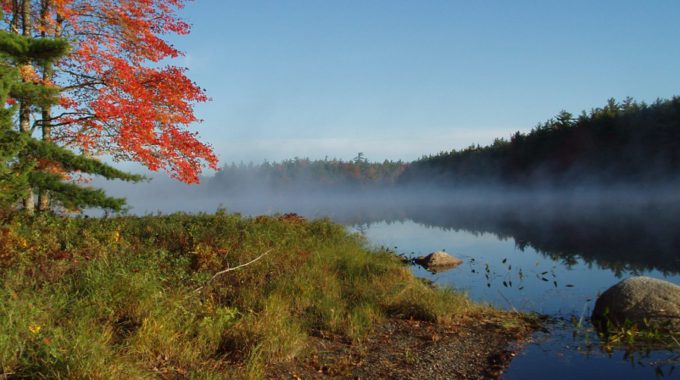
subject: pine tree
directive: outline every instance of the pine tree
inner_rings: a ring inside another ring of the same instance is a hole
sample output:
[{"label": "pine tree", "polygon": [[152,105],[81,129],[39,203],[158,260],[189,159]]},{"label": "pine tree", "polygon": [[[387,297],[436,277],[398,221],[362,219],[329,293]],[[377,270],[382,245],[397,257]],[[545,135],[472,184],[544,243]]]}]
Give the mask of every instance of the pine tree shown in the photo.
[{"label": "pine tree", "polygon": [[[124,199],[108,197],[102,190],[83,187],[64,181],[64,173],[78,172],[99,175],[109,179],[119,179],[129,181],[139,181],[143,177],[123,172],[94,159],[79,155],[52,142],[33,138],[30,131],[26,131],[22,127],[18,132],[13,124],[16,107],[0,107],[0,207],[10,207],[16,204],[18,200],[36,188],[51,192],[53,201],[68,209],[78,209],[86,207],[97,207],[115,210],[120,210],[125,204]],[[43,109],[58,103],[59,88],[44,82],[30,69],[34,64],[41,68],[48,65],[68,53],[68,43],[63,39],[33,38],[0,31],[0,104],[6,104],[8,98],[21,102],[22,107],[30,110]],[[25,207],[27,212],[31,212],[34,207]]]},{"label": "pine tree", "polygon": [[[22,167],[17,160],[20,153],[26,145],[27,140],[23,134],[13,131],[13,116],[16,110],[15,105],[9,108],[0,107],[0,208],[7,208],[16,203],[24,196],[25,190],[29,188],[28,175],[28,171],[26,167]],[[0,66],[0,104],[5,104],[13,84],[17,83],[18,77],[15,69],[5,66]]]}]

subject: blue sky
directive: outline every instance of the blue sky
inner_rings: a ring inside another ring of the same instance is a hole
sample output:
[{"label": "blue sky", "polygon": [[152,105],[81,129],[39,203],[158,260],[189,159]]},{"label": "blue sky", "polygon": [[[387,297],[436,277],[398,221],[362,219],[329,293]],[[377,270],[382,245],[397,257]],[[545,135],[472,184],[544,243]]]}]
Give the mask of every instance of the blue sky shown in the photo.
[{"label": "blue sky", "polygon": [[465,147],[473,143],[488,144],[496,137],[507,137],[516,130],[524,131],[564,109],[574,113],[602,105],[612,96],[619,99],[629,96],[646,101],[680,95],[680,1],[669,0],[629,1],[433,1],[322,0],[254,1],[194,0],[180,14],[194,26],[190,35],[170,39],[187,55],[176,63],[189,68],[189,76],[207,90],[213,101],[199,106],[197,110],[204,123],[196,127],[203,139],[214,146],[222,162],[276,160],[297,156],[314,158],[333,157],[349,159],[361,150],[372,162],[387,159],[413,160],[424,154]]}]

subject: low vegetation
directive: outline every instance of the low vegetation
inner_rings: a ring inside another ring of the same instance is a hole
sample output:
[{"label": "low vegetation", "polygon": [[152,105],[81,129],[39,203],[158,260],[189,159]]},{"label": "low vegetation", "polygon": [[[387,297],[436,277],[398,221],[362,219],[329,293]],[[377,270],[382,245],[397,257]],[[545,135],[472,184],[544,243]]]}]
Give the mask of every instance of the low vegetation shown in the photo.
[{"label": "low vegetation", "polygon": [[[249,218],[219,212],[215,214],[104,218],[62,217],[43,214],[31,217],[12,213],[0,217],[0,374],[10,378],[193,378],[261,378],[269,366],[304,353],[308,337],[333,336],[359,343],[385,318],[410,318],[447,323],[467,314],[492,311],[469,301],[464,295],[448,290],[439,290],[413,276],[397,256],[385,250],[369,250],[361,236],[347,233],[344,227],[325,220],[307,221],[295,215]],[[251,264],[215,277],[215,273],[252,261],[269,251]]]}]

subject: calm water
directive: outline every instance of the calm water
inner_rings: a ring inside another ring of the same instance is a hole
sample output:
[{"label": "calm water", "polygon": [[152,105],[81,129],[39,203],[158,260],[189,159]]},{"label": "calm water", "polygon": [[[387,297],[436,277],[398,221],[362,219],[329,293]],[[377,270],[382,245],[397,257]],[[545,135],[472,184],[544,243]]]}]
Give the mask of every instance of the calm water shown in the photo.
[{"label": "calm water", "polygon": [[[413,267],[417,275],[467,292],[472,299],[493,304],[502,308],[536,312],[552,316],[558,319],[549,325],[550,333],[537,333],[534,340],[512,363],[505,377],[509,379],[549,378],[556,379],[591,378],[658,378],[659,370],[668,375],[679,356],[671,352],[656,352],[644,357],[636,355],[627,358],[624,352],[605,353],[601,351],[587,321],[598,294],[622,279],[634,275],[641,274],[680,283],[680,275],[658,270],[629,270],[614,271],[579,258],[562,259],[548,255],[528,246],[520,247],[513,238],[503,238],[491,233],[448,229],[420,224],[410,220],[394,222],[380,222],[353,228],[361,231],[373,244],[386,246],[408,255],[423,255],[436,250],[444,250],[464,260],[464,264],[445,273],[433,274],[419,267]],[[584,324],[579,330],[573,326],[572,316]],[[671,375],[680,376],[680,371]]]},{"label": "calm water", "polygon": [[568,207],[574,205],[558,205],[561,210],[549,209],[545,205],[519,209],[494,206],[492,210],[482,207],[466,207],[439,205],[433,209],[420,206],[398,219],[355,224],[351,228],[363,234],[374,245],[387,247],[407,256],[424,255],[436,250],[444,250],[464,260],[464,264],[447,272],[434,274],[416,266],[413,270],[418,276],[467,292],[472,299],[512,310],[536,312],[554,317],[546,333],[535,333],[534,340],[513,361],[504,378],[511,379],[547,378],[556,379],[616,378],[655,379],[662,377],[680,378],[680,364],[680,353],[665,351],[632,354],[621,351],[607,353],[602,350],[588,320],[598,294],[624,278],[636,275],[646,275],[680,284],[680,216],[674,204],[645,204]]},{"label": "calm water", "polygon": [[275,194],[239,199],[219,195],[199,194],[190,197],[184,190],[181,203],[170,197],[137,200],[133,195],[130,200],[134,213],[182,211],[215,211],[218,205],[249,215],[294,212],[309,217],[327,217],[365,235],[370,245],[387,247],[407,256],[419,256],[438,250],[444,250],[464,260],[464,264],[448,272],[433,274],[419,267],[412,268],[415,274],[440,284],[466,291],[472,299],[510,310],[537,312],[553,317],[547,332],[535,334],[534,339],[512,362],[506,374],[506,379],[600,379],[605,378],[628,379],[680,378],[680,353],[663,351],[628,354],[622,351],[603,352],[588,320],[597,295],[622,279],[635,275],[644,275],[664,279],[680,285],[680,193],[675,190],[650,196],[633,192],[554,195],[530,194],[466,193],[454,195],[411,194],[405,197],[323,194],[293,197]]}]

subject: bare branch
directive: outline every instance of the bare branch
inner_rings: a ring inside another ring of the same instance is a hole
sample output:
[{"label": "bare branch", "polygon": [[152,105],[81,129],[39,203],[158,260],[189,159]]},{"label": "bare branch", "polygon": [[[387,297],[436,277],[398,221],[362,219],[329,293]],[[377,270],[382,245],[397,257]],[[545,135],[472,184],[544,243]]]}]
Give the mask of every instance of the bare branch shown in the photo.
[{"label": "bare branch", "polygon": [[61,118],[66,116],[81,115],[88,115],[86,116],[82,116],[83,118],[88,117],[86,118],[94,117],[95,115],[91,113],[83,112],[63,112],[60,114],[52,117],[47,120],[52,121],[53,121]]},{"label": "bare branch", "polygon": [[66,91],[65,92],[69,91],[83,88],[87,87],[91,87],[101,85],[105,85],[106,83],[102,81],[92,81],[88,82],[80,83],[79,84],[67,86],[62,87],[62,91]]},{"label": "bare branch", "polygon": [[244,264],[241,264],[235,267],[225,269],[216,273],[202,286],[195,289],[194,292],[198,292],[201,290],[216,278],[221,275],[229,272],[234,271],[254,263],[258,261],[265,256],[270,253],[274,249],[269,249],[254,259]]},{"label": "bare branch", "polygon": [[93,119],[96,117],[94,116],[85,116],[87,117],[82,117],[77,119],[66,122],[54,123],[51,124],[52,127],[57,127],[66,125],[70,125],[74,123],[80,122]]}]

